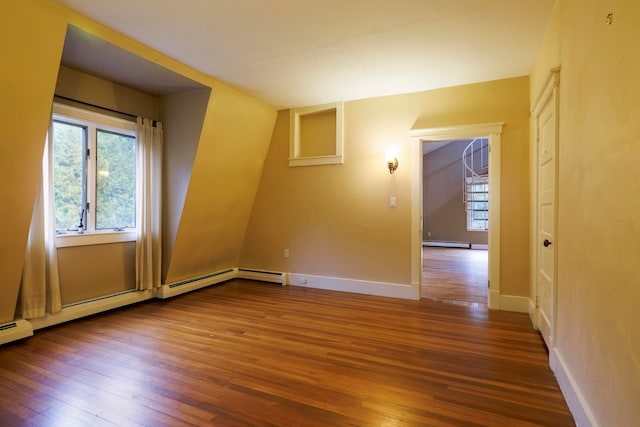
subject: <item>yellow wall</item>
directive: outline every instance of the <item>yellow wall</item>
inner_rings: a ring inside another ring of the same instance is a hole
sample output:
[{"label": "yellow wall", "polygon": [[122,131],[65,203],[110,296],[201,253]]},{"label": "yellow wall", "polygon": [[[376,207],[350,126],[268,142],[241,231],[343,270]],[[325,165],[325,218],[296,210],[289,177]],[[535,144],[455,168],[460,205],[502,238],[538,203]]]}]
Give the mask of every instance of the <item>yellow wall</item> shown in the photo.
[{"label": "yellow wall", "polygon": [[530,77],[531,97],[532,103],[536,101],[536,97],[543,88],[551,68],[556,67],[560,65],[560,48],[561,44],[560,31],[561,33],[560,24],[561,2],[557,2],[547,27],[542,44],[536,56],[536,59],[533,65]]},{"label": "yellow wall", "polygon": [[[276,114],[275,110],[244,95],[217,81],[67,9],[45,1],[23,0],[2,2],[0,35],[4,66],[0,68],[3,102],[0,111],[5,120],[0,141],[0,164],[1,176],[0,199],[11,208],[0,211],[0,219],[6,227],[0,242],[0,323],[13,320],[31,215],[41,171],[42,153],[67,25],[73,25],[106,41],[200,83],[211,90],[212,96],[206,105],[202,131],[193,163],[193,169],[185,172],[189,176],[186,193],[183,207],[171,207],[175,213],[182,211],[182,219],[175,233],[176,241],[165,271],[174,271],[174,277],[189,277],[237,262],[246,224],[257,187]],[[142,102],[133,113],[157,116],[160,112],[157,104]],[[121,105],[110,103],[108,91],[90,91],[93,97],[101,98],[106,107],[120,109]],[[60,89],[68,95],[75,90],[67,78],[70,72],[59,79]],[[97,83],[89,78],[80,80],[75,88]],[[170,126],[172,114],[164,114],[165,126]],[[217,231],[213,234],[205,232],[213,223]],[[230,159],[225,164],[219,159]]]},{"label": "yellow wall", "polygon": [[[81,72],[65,66],[61,66],[58,74],[55,95],[70,98],[74,100],[96,105],[129,114],[158,120],[160,99],[154,96]],[[90,108],[78,103],[78,108]],[[65,100],[61,100],[70,105],[76,105]],[[103,113],[105,111],[95,110]]]},{"label": "yellow wall", "polygon": [[168,264],[165,282],[169,283],[237,266],[247,224],[260,178],[275,118],[275,110],[223,85],[216,85],[212,90],[193,166],[171,258]]},{"label": "yellow wall", "polygon": [[127,242],[85,246],[58,248],[58,255],[61,298],[63,305],[70,304],[117,293],[135,289],[135,242]]},{"label": "yellow wall", "polygon": [[299,157],[327,156],[336,154],[336,109],[318,112],[300,116],[299,132],[300,132],[300,150]]},{"label": "yellow wall", "polygon": [[[640,3],[634,0],[607,2],[600,0],[561,0],[553,19],[559,22],[549,28],[545,44],[534,65],[532,99],[550,67],[560,65],[559,207],[556,239],[558,244],[556,348],[552,350],[563,363],[597,424],[604,426],[633,426],[640,420],[640,253],[637,246],[640,233],[640,169],[637,164],[640,157],[640,51],[637,46],[640,35]],[[605,18],[610,11],[614,13],[612,25],[606,25]]]},{"label": "yellow wall", "polygon": [[[418,93],[346,102],[344,106],[345,165],[288,167],[289,111],[279,112],[258,194],[256,199],[242,253],[241,266],[324,276],[406,284],[410,284],[411,202],[411,141],[408,134],[409,129],[480,123],[505,122],[502,144],[502,290],[504,294],[528,296],[528,219],[529,193],[528,182],[529,82],[526,77],[456,87]],[[391,176],[386,168],[385,153],[394,148],[399,154],[399,169]],[[389,196],[397,197],[397,208],[389,208]],[[283,257],[284,248],[290,249],[290,257]]]},{"label": "yellow wall", "polygon": [[25,0],[21,1],[4,1],[0,7],[0,51],[2,55],[2,65],[0,69],[0,91],[2,98],[0,105],[0,116],[3,124],[0,139],[0,195],[4,207],[0,211],[0,223],[4,225],[0,243],[0,324],[12,320],[14,316],[30,221],[41,170],[41,163],[46,132],[50,118],[51,105],[66,27],[63,16],[50,10],[39,2]]}]

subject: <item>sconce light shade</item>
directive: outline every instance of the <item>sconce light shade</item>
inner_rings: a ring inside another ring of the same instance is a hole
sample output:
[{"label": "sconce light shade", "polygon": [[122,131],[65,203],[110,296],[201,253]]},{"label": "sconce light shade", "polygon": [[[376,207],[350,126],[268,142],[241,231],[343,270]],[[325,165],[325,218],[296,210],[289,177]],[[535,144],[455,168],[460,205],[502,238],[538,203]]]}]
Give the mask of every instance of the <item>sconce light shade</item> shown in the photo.
[{"label": "sconce light shade", "polygon": [[392,174],[398,167],[398,161],[397,157],[392,157],[394,158],[388,158],[387,161],[387,166],[389,170],[389,173]]}]

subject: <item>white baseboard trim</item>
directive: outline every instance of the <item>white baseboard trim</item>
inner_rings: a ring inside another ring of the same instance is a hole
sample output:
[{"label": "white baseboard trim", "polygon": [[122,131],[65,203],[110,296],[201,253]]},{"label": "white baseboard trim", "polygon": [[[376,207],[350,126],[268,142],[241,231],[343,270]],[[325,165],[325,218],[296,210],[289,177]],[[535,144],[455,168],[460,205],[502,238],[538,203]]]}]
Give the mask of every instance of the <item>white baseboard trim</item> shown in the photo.
[{"label": "white baseboard trim", "polygon": [[564,397],[578,427],[598,427],[598,424],[589,406],[569,370],[564,359],[556,347],[549,351],[549,364],[556,377],[558,383]]},{"label": "white baseboard trim", "polygon": [[284,285],[287,283],[287,277],[286,273],[271,271],[257,269],[245,268],[238,268],[237,273],[237,278],[242,279],[261,281],[265,282],[276,283]]},{"label": "white baseboard trim", "polygon": [[35,330],[51,326],[117,308],[136,303],[145,301],[154,298],[154,290],[148,290],[146,291],[133,291],[73,305],[65,307],[59,312],[54,314],[48,314],[43,317],[29,320]]},{"label": "white baseboard trim", "polygon": [[494,309],[498,310],[501,309],[500,303],[501,297],[500,299],[500,295],[499,291],[489,290],[489,309]]},{"label": "white baseboard trim", "polygon": [[509,311],[525,313],[529,313],[529,297],[525,297],[509,295],[500,295],[500,309],[505,311]]},{"label": "white baseboard trim", "polygon": [[488,250],[488,244],[473,244],[472,242],[471,247],[471,249],[478,250]]},{"label": "white baseboard trim", "polygon": [[499,291],[489,290],[489,307],[490,309],[528,313],[529,311],[530,299],[529,297],[525,297],[509,295],[501,295]]},{"label": "white baseboard trim", "polygon": [[288,283],[293,286],[297,286],[320,289],[364,294],[397,298],[418,300],[420,298],[419,289],[417,285],[389,283],[330,277],[292,273],[288,273]]},{"label": "white baseboard trim", "polygon": [[32,319],[15,321],[20,328],[11,328],[12,321],[6,325],[0,325],[0,344],[13,341],[33,335],[33,330],[40,329],[73,320],[132,304],[156,298],[168,298],[235,278],[250,278],[254,280],[279,281],[284,284],[286,275],[282,273],[269,272],[261,271],[262,275],[257,274],[258,270],[254,270],[255,277],[246,277],[250,275],[246,271],[240,274],[237,268],[230,268],[205,276],[170,284],[165,284],[156,290],[140,291],[133,291],[101,298],[64,307],[59,313],[45,315],[44,317]]},{"label": "white baseboard trim", "polygon": [[219,283],[233,279],[237,277],[238,268],[229,268],[227,269],[218,271],[207,275],[168,284],[164,284],[158,288],[157,297],[163,299],[172,297]]},{"label": "white baseboard trim", "polygon": [[529,298],[529,306],[528,313],[534,329],[538,330],[537,316],[537,312],[535,304],[535,302],[533,299]]},{"label": "white baseboard trim", "polygon": [[10,322],[5,325],[0,325],[0,344],[13,341],[33,335],[33,331],[132,304],[156,298],[164,299],[233,279],[239,278],[300,286],[397,298],[419,300],[420,296],[419,284],[398,284],[308,275],[286,273],[254,269],[238,268],[230,268],[204,276],[164,285],[157,289],[145,291],[133,291],[105,297],[64,307],[59,313],[48,314],[40,318]]},{"label": "white baseboard trim", "polygon": [[31,323],[25,320],[20,319],[0,325],[0,345],[15,341],[32,336],[33,334],[33,327]]}]

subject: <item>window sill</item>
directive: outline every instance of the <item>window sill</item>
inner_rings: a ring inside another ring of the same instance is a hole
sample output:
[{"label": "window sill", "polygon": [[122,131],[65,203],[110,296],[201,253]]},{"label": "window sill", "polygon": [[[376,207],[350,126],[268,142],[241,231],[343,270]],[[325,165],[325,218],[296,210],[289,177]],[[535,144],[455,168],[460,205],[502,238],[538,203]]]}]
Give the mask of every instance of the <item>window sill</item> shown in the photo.
[{"label": "window sill", "polygon": [[60,235],[56,236],[56,248],[94,245],[113,243],[130,242],[136,241],[136,231],[110,231],[106,232],[98,232],[82,234],[73,233]]}]

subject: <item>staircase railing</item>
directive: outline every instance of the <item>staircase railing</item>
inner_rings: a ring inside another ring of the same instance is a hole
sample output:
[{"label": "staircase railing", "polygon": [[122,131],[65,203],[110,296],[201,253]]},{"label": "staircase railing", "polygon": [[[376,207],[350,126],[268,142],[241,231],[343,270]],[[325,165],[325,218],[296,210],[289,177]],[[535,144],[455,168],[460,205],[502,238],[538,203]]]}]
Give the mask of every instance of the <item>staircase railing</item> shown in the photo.
[{"label": "staircase railing", "polygon": [[463,200],[467,214],[467,229],[480,230],[486,230],[488,225],[488,138],[474,138],[467,146],[462,153],[463,177]]},{"label": "staircase railing", "polygon": [[488,172],[488,138],[474,138],[467,146],[462,153],[463,173],[464,182],[467,182],[466,178],[472,178],[476,176],[486,175]]}]

